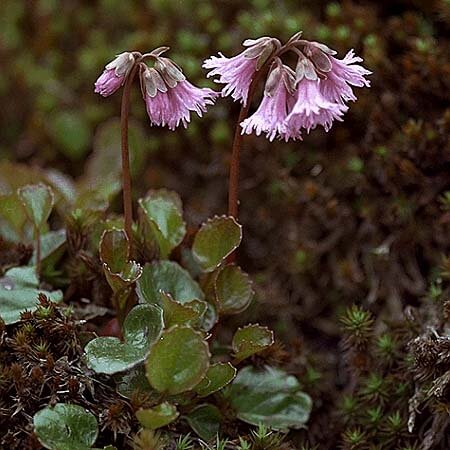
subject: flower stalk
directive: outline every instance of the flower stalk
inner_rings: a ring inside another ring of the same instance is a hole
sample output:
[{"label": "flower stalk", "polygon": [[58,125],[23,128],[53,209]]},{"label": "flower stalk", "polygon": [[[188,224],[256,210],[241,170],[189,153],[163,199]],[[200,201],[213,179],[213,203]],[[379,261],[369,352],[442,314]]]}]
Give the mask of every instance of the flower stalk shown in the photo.
[{"label": "flower stalk", "polygon": [[268,59],[260,71],[256,72],[256,75],[250,85],[248,93],[247,102],[241,106],[240,111],[236,125],[233,139],[231,156],[229,177],[228,194],[228,214],[238,220],[239,198],[239,184],[240,162],[241,148],[244,135],[241,132],[241,124],[248,116],[249,108],[257,85],[266,67],[271,60]]},{"label": "flower stalk", "polygon": [[[210,70],[208,77],[217,77],[214,81],[225,85],[222,89],[222,96],[230,96],[242,104],[233,141],[230,167],[228,213],[236,219],[238,218],[238,184],[242,135],[254,133],[259,136],[263,132],[271,142],[275,137],[286,140],[302,140],[302,131],[309,132],[320,125],[328,132],[335,121],[342,121],[342,117],[349,109],[346,102],[356,100],[351,87],[370,86],[370,82],[364,77],[372,73],[357,63],[363,61],[350,50],[342,61],[334,57],[335,51],[320,43],[301,39],[302,33],[298,31],[283,46],[278,39],[267,37],[245,40],[242,45],[247,48],[234,57],[228,58],[221,53],[204,61],[203,67]],[[267,71],[270,68],[262,100],[257,110],[248,118],[248,112],[257,83]],[[284,64],[280,56],[289,51],[293,51],[298,59],[295,70]]]},{"label": "flower stalk", "polygon": [[[161,55],[169,50],[169,47],[159,47],[148,53],[142,54],[138,52],[125,52],[117,55],[115,59],[106,65],[105,69],[95,83],[95,92],[105,97],[110,96],[123,86],[121,109],[121,145],[124,228],[130,243],[132,239],[132,230],[133,218],[131,184],[130,163],[128,140],[128,129],[131,86],[138,71],[142,94],[151,125],[166,126],[171,130],[175,130],[178,126],[182,125],[186,128],[190,120],[190,112],[196,112],[200,117],[207,109],[207,105],[212,105],[219,94],[208,88],[199,88],[190,83],[182,73],[182,69],[171,60]],[[147,65],[145,60],[150,60],[153,67]]]},{"label": "flower stalk", "polygon": [[126,79],[122,95],[121,110],[121,117],[120,121],[121,129],[121,146],[122,168],[122,182],[123,198],[124,220],[124,226],[127,236],[131,244],[132,236],[132,227],[133,219],[132,202],[131,183],[130,162],[128,140],[128,130],[129,116],[130,96],[131,88],[138,66],[135,62]]}]

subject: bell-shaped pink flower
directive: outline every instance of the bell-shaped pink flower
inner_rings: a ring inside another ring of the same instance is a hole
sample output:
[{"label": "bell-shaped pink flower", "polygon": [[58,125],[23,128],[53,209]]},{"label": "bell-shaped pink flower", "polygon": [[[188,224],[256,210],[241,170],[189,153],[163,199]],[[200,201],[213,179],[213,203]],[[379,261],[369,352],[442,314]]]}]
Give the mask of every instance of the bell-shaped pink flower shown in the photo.
[{"label": "bell-shaped pink flower", "polygon": [[147,112],[152,125],[162,126],[166,126],[172,131],[182,123],[185,128],[190,121],[190,112],[194,110],[200,117],[206,110],[208,105],[212,105],[218,94],[218,93],[208,88],[198,88],[186,80],[180,69],[173,64],[170,60],[166,59],[163,62],[164,68],[159,64],[154,65],[162,71],[161,73],[155,68],[150,68],[146,66],[141,74],[141,84]]},{"label": "bell-shaped pink flower", "polygon": [[318,125],[322,125],[327,132],[330,129],[334,120],[342,121],[342,117],[349,107],[339,102],[330,101],[322,93],[320,87],[321,80],[310,80],[306,78],[302,78],[302,80],[298,83],[295,95],[296,99],[295,104],[286,118],[284,122],[284,126],[285,140],[296,137],[302,128],[308,132],[313,129]]},{"label": "bell-shaped pink flower", "polygon": [[[275,137],[284,138],[287,142],[288,138],[285,133],[284,126],[284,121],[295,102],[295,98],[293,95],[295,88],[295,73],[287,66],[280,63],[270,73],[266,83],[263,98],[256,112],[241,123],[242,130],[242,134],[250,134],[253,132],[259,136],[262,132],[266,133],[266,137],[272,142]],[[301,132],[294,136],[289,136],[295,139],[301,139]]]},{"label": "bell-shaped pink flower", "polygon": [[106,97],[112,94],[120,88],[124,84],[125,80],[135,61],[133,54],[129,52],[124,52],[116,57],[113,61],[106,65],[104,71],[94,84],[95,88],[94,92]]},{"label": "bell-shaped pink flower", "polygon": [[351,86],[362,87],[370,87],[370,81],[364,77],[373,73],[357,63],[362,62],[363,59],[355,55],[353,50],[350,50],[342,60],[329,56],[331,63],[331,67],[330,71],[326,73],[326,79],[321,80],[320,85],[320,89],[324,97],[333,102],[344,101],[355,101],[356,97],[353,92]]},{"label": "bell-shaped pink flower", "polygon": [[276,48],[280,45],[278,40],[270,37],[264,37],[254,40],[248,39],[242,44],[248,48],[239,54],[231,58],[227,58],[223,54],[219,53],[219,57],[213,56],[204,61],[203,67],[207,69],[211,69],[207,76],[210,77],[218,75],[219,77],[214,81],[225,85],[222,91],[222,96],[226,96],[231,95],[235,101],[240,100],[244,106],[246,106],[249,88],[255,74],[273,53]]}]

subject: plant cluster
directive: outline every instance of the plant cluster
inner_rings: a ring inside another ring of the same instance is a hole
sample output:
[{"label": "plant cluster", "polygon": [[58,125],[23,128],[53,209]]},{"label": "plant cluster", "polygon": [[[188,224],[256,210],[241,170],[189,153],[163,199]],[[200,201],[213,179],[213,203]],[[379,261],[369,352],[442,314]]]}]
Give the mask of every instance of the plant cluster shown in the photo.
[{"label": "plant cluster", "polygon": [[[33,236],[39,240],[29,265],[8,268],[0,280],[0,307],[3,333],[2,424],[8,432],[2,439],[3,447],[59,449],[67,445],[87,449],[102,442],[124,448],[141,446],[150,439],[155,440],[155,449],[164,449],[189,427],[196,435],[190,445],[220,448],[220,441],[212,445],[218,433],[225,433],[230,440],[261,449],[264,441],[283,443],[283,438],[265,428],[245,440],[245,427],[235,425],[238,420],[256,426],[262,424],[277,429],[297,428],[308,421],[312,403],[297,379],[278,367],[270,366],[270,355],[262,353],[274,344],[273,333],[267,327],[251,324],[237,329],[228,343],[216,338],[216,331],[220,317],[241,313],[251,304],[253,293],[251,281],[241,268],[226,260],[238,247],[242,238],[241,226],[230,216],[217,216],[205,222],[187,244],[181,200],[175,192],[155,189],[139,200],[138,221],[132,227],[133,246],[121,225],[124,219],[98,220],[100,211],[77,209],[67,216],[67,228],[61,242],[47,227],[47,219],[52,212],[53,196],[50,187],[40,184],[26,186],[9,195],[6,200],[15,206],[8,217],[12,230],[17,233],[39,229]],[[100,331],[108,336],[97,337],[82,324],[106,313],[100,304],[79,305],[82,291],[95,300],[97,286],[103,286],[103,295],[117,316]],[[56,305],[62,300],[62,290],[46,290],[39,280],[57,272],[60,266],[70,279],[61,281],[65,291],[78,300],[68,310]],[[248,364],[256,354],[261,354],[257,367]],[[143,427],[130,442],[124,436]],[[169,430],[162,435],[152,432],[169,425]],[[113,437],[108,439],[106,433],[113,431]]]}]

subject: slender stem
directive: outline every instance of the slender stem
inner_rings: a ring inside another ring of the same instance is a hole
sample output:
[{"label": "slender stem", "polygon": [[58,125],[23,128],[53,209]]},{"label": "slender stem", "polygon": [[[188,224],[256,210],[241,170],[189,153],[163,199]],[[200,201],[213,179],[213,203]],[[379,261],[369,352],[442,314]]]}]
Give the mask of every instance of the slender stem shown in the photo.
[{"label": "slender stem", "polygon": [[36,250],[36,269],[38,277],[40,276],[41,268],[41,240],[40,231],[38,227],[35,227]]},{"label": "slender stem", "polygon": [[236,219],[238,219],[238,210],[239,202],[238,198],[239,194],[239,179],[240,159],[241,147],[243,139],[242,131],[240,126],[241,122],[247,118],[249,109],[254,93],[256,86],[262,75],[264,66],[256,74],[250,85],[246,105],[242,106],[240,111],[235,129],[232,147],[232,151],[230,167],[228,201],[228,215],[232,216]]},{"label": "slender stem", "polygon": [[[279,56],[287,51],[292,47],[290,43],[279,48],[262,66],[257,72],[250,85],[249,88],[246,105],[241,107],[237,123],[235,129],[232,147],[232,152],[230,166],[228,201],[228,215],[233,217],[238,221],[239,195],[239,180],[240,158],[241,148],[243,137],[240,124],[247,118],[249,109],[255,92],[256,87],[262,77],[267,71],[273,61]],[[233,263],[236,258],[236,252],[232,252],[227,259],[227,263]]]},{"label": "slender stem", "polygon": [[132,230],[133,216],[132,207],[131,184],[130,166],[128,142],[128,125],[130,98],[131,86],[137,70],[138,64],[135,64],[131,70],[125,82],[122,96],[121,111],[121,143],[122,165],[122,177],[123,203],[125,227],[125,231],[131,243],[132,237]]},{"label": "slender stem", "polygon": [[238,208],[239,202],[238,198],[239,190],[239,182],[240,160],[241,147],[243,138],[241,131],[240,123],[248,116],[248,101],[247,106],[242,106],[235,129],[233,142],[230,166],[229,181],[228,204],[228,215],[232,216],[237,219],[238,217]]},{"label": "slender stem", "polygon": [[[235,129],[232,147],[229,178],[228,205],[228,215],[233,217],[238,221],[239,193],[239,183],[240,161],[241,148],[243,137],[240,124],[247,118],[250,105],[254,94],[255,88],[262,75],[262,69],[256,73],[256,75],[249,87],[246,105],[242,106],[240,111]],[[234,252],[228,256],[227,261],[230,264],[235,262],[236,258],[236,252]]]}]

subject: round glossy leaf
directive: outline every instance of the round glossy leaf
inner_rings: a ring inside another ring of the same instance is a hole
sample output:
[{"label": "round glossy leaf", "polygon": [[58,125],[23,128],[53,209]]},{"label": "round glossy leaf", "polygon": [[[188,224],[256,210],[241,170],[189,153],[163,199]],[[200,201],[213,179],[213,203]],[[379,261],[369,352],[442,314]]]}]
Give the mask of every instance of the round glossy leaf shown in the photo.
[{"label": "round glossy leaf", "polygon": [[204,271],[209,272],[217,268],[224,260],[228,256],[239,246],[242,238],[242,227],[237,223],[233,217],[222,216],[210,219],[202,225],[195,237],[192,249],[193,255]]},{"label": "round glossy leaf", "polygon": [[36,309],[38,302],[38,297],[39,293],[44,293],[52,302],[60,302],[63,297],[62,291],[57,291],[49,292],[38,288],[39,284],[35,268],[33,267],[19,267],[8,270],[5,274],[4,277],[0,278],[0,316],[6,324],[11,324],[20,320],[20,314],[26,310],[31,311]]},{"label": "round glossy leaf", "polygon": [[149,351],[150,346],[159,336],[163,328],[163,322],[162,311],[159,307],[152,305],[138,305],[131,310],[124,323],[124,343],[114,337],[100,337],[91,341],[86,345],[85,349],[87,365],[95,371],[99,373],[111,374],[123,371],[131,368],[144,361]]},{"label": "round glossy leaf", "polygon": [[208,302],[207,303],[207,308],[202,318],[200,328],[205,331],[210,331],[215,325],[218,321],[218,315],[215,306]]},{"label": "round glossy leaf", "polygon": [[235,409],[238,418],[253,425],[264,424],[273,429],[301,428],[308,421],[312,406],[312,400],[308,395],[300,390],[300,385],[297,379],[293,376],[288,375],[282,370],[266,366],[262,371],[252,367],[244,367],[237,375],[227,392],[231,405]]},{"label": "round glossy leaf", "polygon": [[36,185],[28,185],[23,187],[18,190],[18,194],[24,206],[27,216],[38,229],[42,228],[46,222],[50,214],[54,204],[54,196],[50,187],[44,184],[40,183]]},{"label": "round glossy leaf", "polygon": [[204,300],[204,295],[198,284],[191,277],[188,272],[176,263],[171,261],[159,261],[151,264],[146,264],[141,277],[138,282],[138,295],[141,302],[153,303],[160,304],[160,292],[164,292],[171,295],[173,299],[181,303],[189,302],[195,299]]},{"label": "round glossy leaf", "polygon": [[274,341],[273,332],[266,327],[255,324],[256,325],[248,325],[237,330],[233,338],[232,345],[235,357],[238,361],[242,361],[250,356],[263,350],[271,346]]},{"label": "round glossy leaf", "polygon": [[210,355],[208,345],[200,332],[198,332],[187,326],[176,326],[162,333],[160,339],[152,345],[149,355],[146,362],[146,372],[149,382],[156,390],[173,395],[190,390],[196,386],[203,378],[208,370]]},{"label": "round glossy leaf", "polygon": [[217,363],[210,366],[203,380],[196,386],[195,390],[200,397],[205,397],[211,394],[220,390],[231,382],[235,378],[236,374],[236,368],[229,363]]},{"label": "round glossy leaf", "polygon": [[156,404],[160,399],[160,393],[151,387],[146,376],[144,364],[142,364],[128,371],[119,373],[114,376],[116,383],[118,393],[126,398],[130,399],[137,394],[144,394],[146,398]]},{"label": "round glossy leaf", "polygon": [[154,430],[165,426],[174,421],[179,415],[179,414],[175,406],[167,402],[165,402],[150,409],[141,409],[136,412],[136,416],[142,426],[146,428]]},{"label": "round glossy leaf", "polygon": [[253,297],[252,283],[247,274],[242,271],[239,267],[232,265],[227,265],[220,270],[215,282],[215,290],[217,302],[220,312],[228,314],[237,314],[245,310],[249,305]]},{"label": "round glossy leaf", "polygon": [[219,410],[216,406],[209,404],[203,404],[192,410],[186,418],[187,422],[197,435],[206,441],[210,441],[216,437],[219,431],[222,418],[222,416]]},{"label": "round glossy leaf", "polygon": [[44,447],[51,450],[89,450],[97,439],[98,431],[97,422],[95,416],[78,405],[58,403],[53,407],[47,407],[37,412],[34,416],[33,421],[35,432],[39,440]]},{"label": "round glossy leaf", "polygon": [[159,246],[162,258],[167,258],[171,251],[181,243],[186,233],[186,226],[183,220],[181,201],[178,195],[174,192],[162,189],[157,191],[152,191],[143,199],[139,199],[139,204],[143,213],[142,220],[147,220],[150,227]]},{"label": "round glossy leaf", "polygon": [[105,276],[111,288],[115,294],[119,294],[123,291],[128,289],[139,279],[142,274],[143,270],[141,266],[137,262],[133,261],[128,261],[122,268],[122,270],[118,273],[112,272],[108,265],[105,262],[103,265]]},{"label": "round glossy leaf", "polygon": [[184,324],[193,326],[197,325],[205,312],[207,308],[207,302],[196,300],[183,304],[174,300],[171,295],[164,292],[160,292],[161,306],[163,310],[164,323],[166,328],[170,328],[174,325],[184,325]]},{"label": "round glossy leaf", "polygon": [[155,399],[161,395],[152,389],[146,377],[145,372],[143,365],[140,365],[128,371],[119,373],[114,376],[114,379],[116,383],[117,392],[121,395],[127,398],[132,398],[133,395],[138,392],[143,393],[150,395],[153,399],[153,394],[155,394],[154,399]]},{"label": "round glossy leaf", "polygon": [[104,231],[100,241],[100,258],[103,263],[107,264],[111,272],[116,273],[121,272],[123,268],[128,261],[129,257],[130,247],[129,240],[124,230],[113,228]]}]

